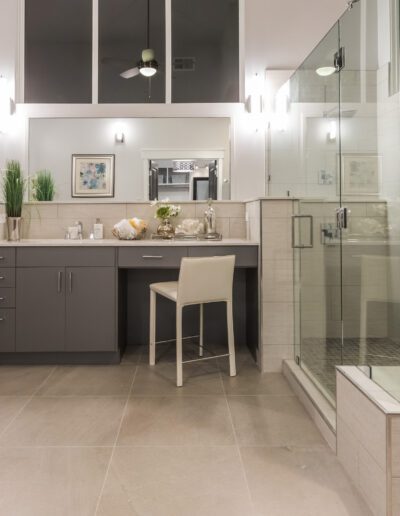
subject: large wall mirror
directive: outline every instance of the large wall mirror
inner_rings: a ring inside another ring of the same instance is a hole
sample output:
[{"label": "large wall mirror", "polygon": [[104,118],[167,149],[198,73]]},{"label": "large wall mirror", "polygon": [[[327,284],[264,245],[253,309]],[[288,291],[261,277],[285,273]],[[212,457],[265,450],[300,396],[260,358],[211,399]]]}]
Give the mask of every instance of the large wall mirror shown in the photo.
[{"label": "large wall mirror", "polygon": [[101,199],[108,202],[145,202],[153,199],[181,201],[202,200],[210,197],[219,200],[230,200],[230,118],[126,118],[122,119],[106,118],[34,118],[29,121],[29,173],[31,177],[43,170],[50,171],[54,178],[56,190],[55,202],[83,201],[97,201]]}]

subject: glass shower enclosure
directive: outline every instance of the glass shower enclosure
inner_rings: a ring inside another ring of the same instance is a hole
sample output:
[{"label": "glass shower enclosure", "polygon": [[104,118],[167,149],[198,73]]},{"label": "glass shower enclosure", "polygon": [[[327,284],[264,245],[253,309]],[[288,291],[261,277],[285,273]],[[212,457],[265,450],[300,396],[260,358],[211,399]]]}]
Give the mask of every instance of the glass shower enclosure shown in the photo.
[{"label": "glass shower enclosure", "polygon": [[[274,196],[290,195],[297,199],[293,216],[293,239],[295,270],[295,359],[331,402],[335,404],[335,366],[342,364],[378,366],[380,375],[390,366],[392,378],[400,364],[400,105],[399,82],[399,0],[360,0],[350,3],[350,7],[294,74],[285,88],[289,93],[289,108],[287,124],[271,130],[269,193]],[[398,373],[400,390],[400,366]]]}]

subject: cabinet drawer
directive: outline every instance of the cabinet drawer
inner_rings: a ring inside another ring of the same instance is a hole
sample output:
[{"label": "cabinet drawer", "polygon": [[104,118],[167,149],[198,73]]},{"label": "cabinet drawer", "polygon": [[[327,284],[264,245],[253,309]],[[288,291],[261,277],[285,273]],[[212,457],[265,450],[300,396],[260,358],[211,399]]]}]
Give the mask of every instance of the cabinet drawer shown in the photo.
[{"label": "cabinet drawer", "polygon": [[194,246],[189,248],[189,257],[196,257],[220,256],[229,255],[236,255],[235,264],[236,267],[257,267],[258,263],[258,246],[218,246],[196,247]]},{"label": "cabinet drawer", "polygon": [[0,310],[4,308],[15,308],[15,289],[13,288],[0,288]]},{"label": "cabinet drawer", "polygon": [[14,267],[15,265],[15,248],[12,248],[0,247],[0,267]]},{"label": "cabinet drawer", "polygon": [[1,268],[0,266],[0,288],[7,287],[15,287],[15,269],[13,268]]},{"label": "cabinet drawer", "polygon": [[115,266],[115,249],[99,247],[92,248],[82,247],[32,247],[30,248],[18,248],[16,258],[17,267],[51,267],[74,266]]},{"label": "cabinet drawer", "polygon": [[144,247],[140,246],[135,248],[120,248],[118,251],[118,266],[121,267],[146,268],[179,268],[182,257],[186,257],[188,252],[186,247],[178,247],[154,246]]},{"label": "cabinet drawer", "polygon": [[15,352],[15,310],[11,309],[0,309],[0,352]]}]

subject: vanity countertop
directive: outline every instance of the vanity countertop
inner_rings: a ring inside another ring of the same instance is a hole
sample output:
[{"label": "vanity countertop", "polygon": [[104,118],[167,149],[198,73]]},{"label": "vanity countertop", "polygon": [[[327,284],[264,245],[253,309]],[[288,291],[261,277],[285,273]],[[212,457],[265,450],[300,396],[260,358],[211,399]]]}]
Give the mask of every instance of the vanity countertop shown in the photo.
[{"label": "vanity countertop", "polygon": [[196,246],[259,246],[257,242],[245,239],[239,239],[227,238],[219,241],[217,240],[154,240],[148,239],[127,241],[121,240],[115,239],[90,240],[90,239],[77,240],[57,239],[24,239],[18,242],[0,241],[0,247],[59,247],[63,246],[72,247],[135,247],[148,247],[152,246],[156,247],[165,246],[174,247],[181,246],[185,247]]}]

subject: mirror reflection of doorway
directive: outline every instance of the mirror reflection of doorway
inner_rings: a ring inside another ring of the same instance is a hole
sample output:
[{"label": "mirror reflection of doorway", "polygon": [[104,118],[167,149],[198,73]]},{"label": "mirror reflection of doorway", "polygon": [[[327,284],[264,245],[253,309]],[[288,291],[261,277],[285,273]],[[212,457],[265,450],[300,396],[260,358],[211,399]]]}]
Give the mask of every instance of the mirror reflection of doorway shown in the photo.
[{"label": "mirror reflection of doorway", "polygon": [[165,159],[149,160],[149,200],[155,200],[184,201],[197,200],[218,199],[218,186],[219,176],[218,172],[220,167],[219,160],[211,159]]}]

